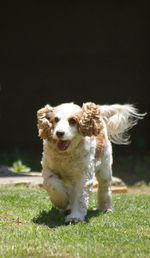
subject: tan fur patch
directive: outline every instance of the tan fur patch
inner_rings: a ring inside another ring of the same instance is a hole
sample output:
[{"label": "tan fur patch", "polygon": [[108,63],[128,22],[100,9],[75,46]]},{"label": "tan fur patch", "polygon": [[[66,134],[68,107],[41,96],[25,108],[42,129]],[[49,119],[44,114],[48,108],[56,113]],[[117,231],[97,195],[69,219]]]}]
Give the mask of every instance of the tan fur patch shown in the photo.
[{"label": "tan fur patch", "polygon": [[105,146],[106,140],[105,139],[105,135],[103,131],[99,132],[101,133],[96,137],[97,144],[96,149],[96,157],[98,157],[103,151]]},{"label": "tan fur patch", "polygon": [[78,119],[79,125],[78,129],[80,134],[84,136],[90,136],[95,135],[95,136],[99,135],[100,132],[103,127],[100,118],[100,112],[99,107],[94,103],[91,102],[83,104],[82,109],[82,110],[78,115]]},{"label": "tan fur patch", "polygon": [[48,139],[46,140],[51,141],[52,139],[53,127],[54,129],[53,123],[52,121],[54,116],[53,113],[53,108],[51,106],[47,105],[43,108],[42,108],[37,112],[38,122],[39,136],[43,139]]}]

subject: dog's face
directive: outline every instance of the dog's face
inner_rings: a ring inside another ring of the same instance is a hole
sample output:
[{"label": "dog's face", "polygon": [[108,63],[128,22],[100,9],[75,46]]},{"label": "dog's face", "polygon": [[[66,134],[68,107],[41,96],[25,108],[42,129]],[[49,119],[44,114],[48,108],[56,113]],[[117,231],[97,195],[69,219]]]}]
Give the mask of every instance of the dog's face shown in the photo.
[{"label": "dog's face", "polygon": [[101,129],[102,129],[102,125],[100,119],[100,111],[97,105],[93,103],[89,103],[83,104],[82,108],[72,103],[67,103],[54,107],[54,108],[48,105],[41,109],[37,112],[38,120],[39,136],[43,139],[47,140],[56,145],[58,151],[65,151],[72,147],[73,143],[78,140],[85,136],[90,136],[95,135],[95,136],[99,134]]},{"label": "dog's face", "polygon": [[78,135],[78,122],[76,116],[81,110],[82,109],[78,106],[73,104],[63,104],[55,108],[54,109],[54,120],[53,139],[55,139],[57,148],[59,151],[63,151],[67,150],[70,146],[72,142]]}]

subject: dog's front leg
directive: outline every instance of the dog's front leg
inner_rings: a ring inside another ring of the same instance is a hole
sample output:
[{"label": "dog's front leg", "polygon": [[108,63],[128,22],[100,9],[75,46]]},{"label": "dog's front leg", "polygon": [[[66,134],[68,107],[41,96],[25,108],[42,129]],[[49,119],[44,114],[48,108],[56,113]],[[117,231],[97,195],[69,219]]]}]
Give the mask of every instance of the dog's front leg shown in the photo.
[{"label": "dog's front leg", "polygon": [[71,212],[66,218],[65,223],[67,224],[71,224],[69,223],[75,224],[79,222],[83,222],[87,211],[89,200],[90,190],[91,192],[93,181],[86,178],[81,178],[83,179],[79,181],[81,182],[77,182],[73,191],[73,195],[72,202]]},{"label": "dog's front leg", "polygon": [[50,197],[51,202],[57,207],[61,209],[66,209],[67,205],[68,207],[69,200],[67,190],[61,179],[60,179],[54,174],[52,172],[43,170],[43,186],[47,191]]}]

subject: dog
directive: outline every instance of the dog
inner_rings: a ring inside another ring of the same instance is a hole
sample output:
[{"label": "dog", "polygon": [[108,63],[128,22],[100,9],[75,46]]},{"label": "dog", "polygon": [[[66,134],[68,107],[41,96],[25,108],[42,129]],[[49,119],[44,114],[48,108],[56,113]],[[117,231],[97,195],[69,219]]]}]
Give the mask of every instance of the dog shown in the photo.
[{"label": "dog", "polygon": [[129,144],[129,137],[126,132],[135,125],[136,125],[138,120],[143,118],[145,114],[139,114],[137,109],[133,105],[127,104],[122,105],[118,104],[110,105],[97,105],[92,102],[86,102],[81,107],[73,103],[66,103],[53,107],[48,105],[38,110],[37,114],[39,135],[43,140],[42,174],[43,178],[43,186],[47,191],[50,197],[51,202],[66,215],[65,222],[66,224],[83,222],[87,212],[89,197],[92,188],[94,175],[96,176],[98,183],[98,191],[97,195],[98,199],[98,208],[104,212],[113,211],[111,187],[112,169],[112,142],[116,144]]}]

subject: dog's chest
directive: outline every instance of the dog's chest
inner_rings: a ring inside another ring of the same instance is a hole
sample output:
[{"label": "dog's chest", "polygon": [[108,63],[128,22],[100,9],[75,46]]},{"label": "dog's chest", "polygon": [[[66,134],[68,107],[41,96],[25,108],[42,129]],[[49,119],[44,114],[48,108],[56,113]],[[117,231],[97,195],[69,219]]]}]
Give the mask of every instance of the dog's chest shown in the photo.
[{"label": "dog's chest", "polygon": [[89,166],[90,161],[89,160],[89,153],[84,152],[84,154],[82,153],[83,154],[76,152],[75,153],[68,155],[54,155],[52,154],[49,160],[49,165],[52,171],[60,177],[64,182],[69,183],[74,183],[81,178],[84,173],[86,173]]}]

